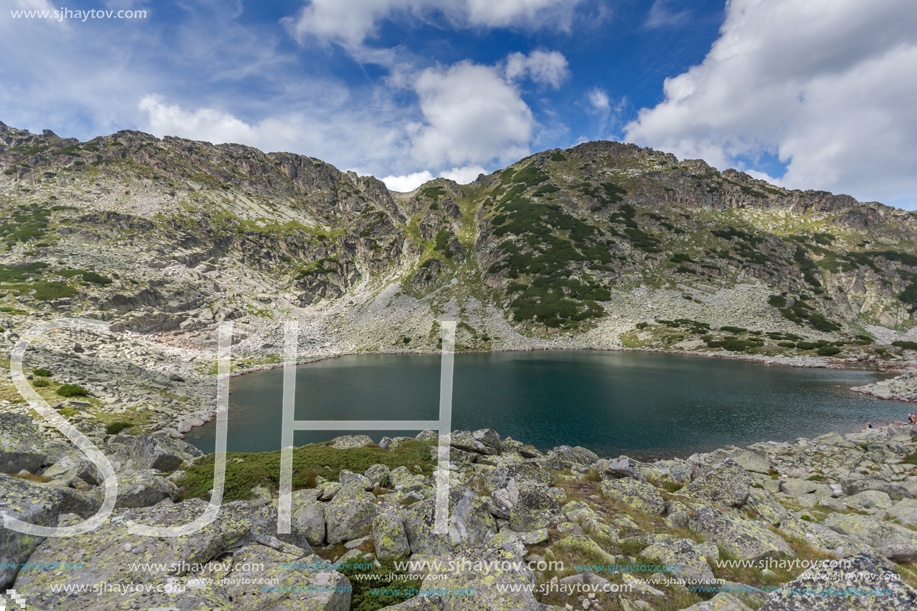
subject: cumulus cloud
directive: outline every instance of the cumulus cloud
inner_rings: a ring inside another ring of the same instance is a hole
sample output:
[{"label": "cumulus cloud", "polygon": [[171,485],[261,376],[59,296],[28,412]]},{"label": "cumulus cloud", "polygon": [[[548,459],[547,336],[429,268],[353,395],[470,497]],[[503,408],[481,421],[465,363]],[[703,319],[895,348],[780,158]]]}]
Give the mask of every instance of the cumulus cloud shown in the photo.
[{"label": "cumulus cloud", "polygon": [[246,121],[227,111],[208,107],[187,108],[170,102],[157,94],[143,97],[138,107],[145,117],[142,129],[160,137],[169,135],[218,143],[231,142],[245,144],[266,151],[289,151],[298,152],[325,160],[343,169],[360,169],[361,173],[371,173],[390,168],[409,155],[410,145],[401,126],[394,118],[371,113],[356,112],[340,105],[299,107],[285,114],[271,114],[257,121]]},{"label": "cumulus cloud", "polygon": [[[427,170],[403,175],[392,175],[386,176],[381,179],[390,190],[401,192],[411,192],[423,184],[434,179],[434,174]],[[454,168],[440,172],[439,177],[446,178],[463,185],[472,182],[481,174],[487,174],[486,170],[479,165]]]},{"label": "cumulus cloud", "polygon": [[917,95],[917,46],[912,27],[917,21],[917,4],[909,0],[880,0],[866,4],[856,0],[731,0],[719,37],[702,63],[664,82],[665,100],[654,108],[644,109],[625,129],[628,140],[673,152],[682,157],[703,157],[718,167],[742,165],[741,161],[775,154],[787,167],[781,183],[793,188],[813,188],[847,192],[859,198],[897,201],[917,195],[917,115],[912,108]]},{"label": "cumulus cloud", "polygon": [[432,173],[428,171],[422,171],[404,175],[392,175],[386,176],[381,179],[390,190],[400,192],[410,192],[414,190],[424,183],[431,181],[434,177]]},{"label": "cumulus cloud", "polygon": [[441,172],[439,176],[452,180],[461,185],[467,184],[472,182],[481,174],[487,174],[488,172],[482,167],[477,165],[454,168]]},{"label": "cumulus cloud", "polygon": [[147,114],[147,125],[152,134],[159,136],[180,134],[187,138],[211,142],[216,144],[229,142],[238,143],[246,143],[256,139],[255,129],[250,125],[225,112],[213,109],[203,108],[192,111],[184,110],[180,106],[167,104],[160,96],[148,95],[141,99],[138,108]]},{"label": "cumulus cloud", "polygon": [[589,92],[588,97],[589,102],[593,109],[598,112],[610,112],[610,101],[606,92],[599,88],[594,88]]},{"label": "cumulus cloud", "polygon": [[380,21],[397,17],[412,17],[422,19],[431,19],[443,14],[454,27],[519,27],[536,28],[547,27],[562,28],[569,27],[572,12],[580,0],[461,0],[350,0],[309,0],[295,16],[286,18],[284,22],[291,35],[301,43],[313,39],[321,43],[338,42],[353,47],[360,46],[366,39],[374,36]]},{"label": "cumulus cloud", "polygon": [[515,80],[527,77],[535,83],[548,85],[556,89],[569,77],[568,63],[564,55],[557,51],[549,51],[537,50],[527,55],[517,52],[510,54],[506,60],[506,75],[508,79]]},{"label": "cumulus cloud", "polygon": [[439,167],[445,164],[463,165],[485,163],[496,158],[502,160],[515,159],[528,154],[535,121],[532,112],[513,83],[507,81],[495,66],[486,66],[464,61],[447,68],[429,68],[420,73],[413,85],[419,99],[419,105],[425,121],[412,136],[414,158],[428,167]]}]

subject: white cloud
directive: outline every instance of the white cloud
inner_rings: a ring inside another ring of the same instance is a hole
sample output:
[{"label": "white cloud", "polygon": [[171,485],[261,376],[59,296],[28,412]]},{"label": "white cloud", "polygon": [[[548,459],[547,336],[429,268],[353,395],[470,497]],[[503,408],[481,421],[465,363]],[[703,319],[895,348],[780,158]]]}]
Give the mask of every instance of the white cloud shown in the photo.
[{"label": "white cloud", "polygon": [[[401,192],[411,192],[423,184],[434,179],[434,175],[429,170],[425,170],[404,175],[392,175],[386,176],[381,179],[390,190]],[[474,165],[454,168],[440,172],[439,177],[452,180],[461,185],[467,184],[474,181],[479,175],[489,173],[482,166]]]},{"label": "white cloud", "polygon": [[568,63],[564,55],[557,51],[547,51],[537,50],[527,55],[517,52],[510,54],[506,60],[506,76],[510,81],[527,77],[536,83],[548,85],[556,89],[570,76]]},{"label": "white cloud", "polygon": [[473,165],[471,166],[459,167],[441,172],[440,176],[454,181],[459,184],[464,185],[473,182],[479,175],[489,173],[484,168],[479,165]]},{"label": "white cloud", "polygon": [[471,23],[493,27],[523,24],[528,25],[543,26],[548,24],[550,18],[561,18],[554,23],[567,25],[570,11],[580,0],[467,0],[467,8],[468,18]]},{"label": "white cloud", "polygon": [[161,137],[168,135],[218,143],[231,142],[245,144],[266,151],[291,151],[319,158],[342,168],[360,168],[361,173],[373,173],[399,165],[409,154],[410,144],[400,124],[391,117],[371,112],[356,112],[341,104],[332,104],[328,107],[312,106],[296,108],[285,114],[270,114],[257,122],[247,122],[227,111],[210,108],[187,109],[164,100],[161,96],[149,95],[140,100],[139,108],[145,115],[145,122],[140,128]]},{"label": "white cloud", "polygon": [[775,153],[788,167],[780,182],[795,188],[812,188],[846,192],[859,198],[897,201],[917,189],[917,115],[913,111],[913,100],[917,99],[917,48],[912,25],[917,22],[917,4],[909,0],[879,0],[868,4],[855,0],[731,0],[719,37],[702,63],[664,83],[665,100],[654,108],[641,110],[638,119],[625,126],[628,140],[673,152],[682,157],[703,157],[718,167],[740,165],[740,159]]},{"label": "white cloud", "polygon": [[588,97],[589,102],[594,110],[598,112],[610,112],[610,101],[606,92],[599,88],[594,88],[589,92]]},{"label": "white cloud", "polygon": [[293,37],[301,42],[311,36],[321,41],[335,40],[352,45],[357,45],[374,32],[377,22],[394,12],[419,9],[428,4],[428,0],[351,0],[344,2],[337,0],[310,0],[300,11],[296,17],[285,18],[284,22]]},{"label": "white cloud", "polygon": [[339,42],[351,47],[359,47],[366,39],[374,36],[380,22],[391,18],[409,16],[420,19],[434,19],[438,14],[445,15],[454,27],[465,28],[469,27],[568,28],[575,6],[579,0],[418,0],[308,0],[295,17],[284,18],[284,23],[292,36],[301,43],[313,38],[321,43]]},{"label": "white cloud", "polygon": [[190,111],[184,110],[177,105],[170,105],[164,102],[160,96],[148,95],[141,99],[138,108],[147,114],[147,122],[150,133],[161,137],[167,135],[179,135],[191,139],[207,141],[216,144],[229,142],[238,143],[251,142],[256,136],[254,127],[225,112],[207,108]]},{"label": "white cloud", "polygon": [[428,171],[422,171],[400,176],[392,175],[386,176],[381,179],[390,190],[400,192],[410,192],[414,190],[424,183],[431,181],[434,177],[432,173]]},{"label": "white cloud", "polygon": [[496,158],[502,160],[515,159],[528,154],[535,119],[514,85],[503,78],[497,68],[464,61],[445,69],[428,67],[417,78],[414,85],[425,121],[412,136],[414,158],[428,167],[438,167],[447,163],[455,165],[485,163]]},{"label": "white cloud", "polygon": [[679,9],[672,6],[674,0],[656,0],[651,7],[644,26],[649,29],[662,27],[679,25],[686,20],[690,12],[688,9]]}]

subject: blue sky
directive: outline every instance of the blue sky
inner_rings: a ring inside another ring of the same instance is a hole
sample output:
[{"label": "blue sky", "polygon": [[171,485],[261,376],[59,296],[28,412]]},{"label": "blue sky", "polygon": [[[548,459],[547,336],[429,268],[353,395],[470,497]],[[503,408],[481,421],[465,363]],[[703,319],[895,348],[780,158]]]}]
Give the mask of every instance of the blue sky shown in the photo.
[{"label": "blue sky", "polygon": [[[10,0],[11,9],[0,13],[0,121],[18,127],[87,139],[126,128],[216,142],[243,142],[269,151],[286,150],[317,157],[344,169],[381,177],[393,188],[405,190],[441,174],[464,183],[535,151],[600,139],[622,140],[671,152],[682,158],[703,158],[720,169],[734,167],[789,187],[832,190],[913,209],[917,206],[917,116],[912,108],[917,91],[917,4],[908,0],[654,0],[284,0],[278,1]],[[87,18],[73,11],[146,11],[142,18]],[[14,17],[12,11],[70,9],[64,19]]]}]

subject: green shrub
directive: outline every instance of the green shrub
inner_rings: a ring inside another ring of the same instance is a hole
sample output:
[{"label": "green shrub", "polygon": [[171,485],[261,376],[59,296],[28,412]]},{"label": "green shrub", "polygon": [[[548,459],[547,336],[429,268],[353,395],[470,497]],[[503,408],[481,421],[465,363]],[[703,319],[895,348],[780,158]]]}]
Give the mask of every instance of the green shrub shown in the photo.
[{"label": "green shrub", "polygon": [[449,245],[451,234],[447,229],[443,228],[436,234],[434,251],[441,252],[449,259],[453,258]]},{"label": "green shrub", "polygon": [[59,396],[66,397],[84,397],[89,395],[89,391],[80,385],[72,384],[63,384],[55,391]]},{"label": "green shrub", "polygon": [[442,186],[436,185],[434,186],[428,187],[422,190],[421,193],[423,196],[434,199],[434,205],[440,196],[445,196],[447,192]]},{"label": "green shrub", "polygon": [[420,585],[420,580],[412,581],[408,580],[395,569],[394,559],[378,561],[381,566],[372,566],[370,570],[355,568],[351,566],[341,567],[340,572],[349,578],[352,587],[350,609],[354,611],[374,611],[396,605],[413,597],[410,591]]},{"label": "green shrub", "polygon": [[917,342],[898,340],[892,342],[892,345],[903,348],[907,350],[917,350]]},{"label": "green shrub", "polygon": [[735,339],[729,339],[722,342],[722,347],[726,350],[734,352],[743,352],[753,345],[745,340]]},{"label": "green shrub", "polygon": [[82,273],[82,277],[84,281],[104,286],[113,283],[112,279],[92,271]]},{"label": "green shrub", "polygon": [[512,178],[513,182],[522,184],[528,187],[534,186],[549,179],[548,175],[544,173],[532,164],[530,164],[518,171]]},{"label": "green shrub", "polygon": [[48,379],[40,378],[32,381],[32,386],[37,388],[46,387],[50,386],[50,382]]},{"label": "green shrub", "polygon": [[549,184],[539,187],[532,195],[535,197],[540,197],[544,195],[551,194],[558,192],[562,189],[554,185]]},{"label": "green shrub", "polygon": [[43,377],[51,377],[53,374],[51,370],[44,368],[33,369],[33,375]]},{"label": "green shrub", "polygon": [[841,351],[841,349],[835,346],[823,346],[817,350],[817,354],[824,357],[833,356],[839,354]]},{"label": "green shrub", "polygon": [[781,308],[787,306],[787,301],[786,297],[779,295],[771,295],[768,299],[768,304],[774,307]]},{"label": "green shrub", "polygon": [[110,435],[115,435],[126,429],[130,429],[133,425],[132,423],[120,421],[116,421],[111,423],[106,426],[106,433]]}]

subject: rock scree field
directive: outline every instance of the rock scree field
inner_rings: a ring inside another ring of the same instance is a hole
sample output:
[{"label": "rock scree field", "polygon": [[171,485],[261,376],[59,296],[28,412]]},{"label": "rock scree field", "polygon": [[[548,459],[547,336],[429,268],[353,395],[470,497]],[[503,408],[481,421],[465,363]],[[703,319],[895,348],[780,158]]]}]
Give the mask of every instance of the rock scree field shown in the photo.
[{"label": "rock scree field", "polygon": [[[347,436],[294,449],[291,532],[278,533],[279,452],[227,455],[225,495],[216,518],[197,532],[175,538],[138,536],[128,531],[129,523],[170,526],[191,522],[206,510],[214,480],[214,457],[161,433],[107,435],[103,448],[116,464],[120,492],[114,512],[95,530],[72,537],[39,537],[3,530],[1,585],[36,609],[298,609],[323,610],[620,609],[763,610],[912,609],[917,604],[917,427],[891,425],[842,436],[835,433],[783,443],[766,442],[647,464],[621,456],[605,459],[582,447],[560,446],[546,452],[488,429],[452,432],[448,532],[434,533],[436,434],[430,431],[375,443],[363,436]],[[97,512],[101,503],[100,476],[82,454],[66,444],[45,439],[25,415],[0,414],[0,465],[13,475],[0,475],[0,511],[38,525],[74,524]]]}]

